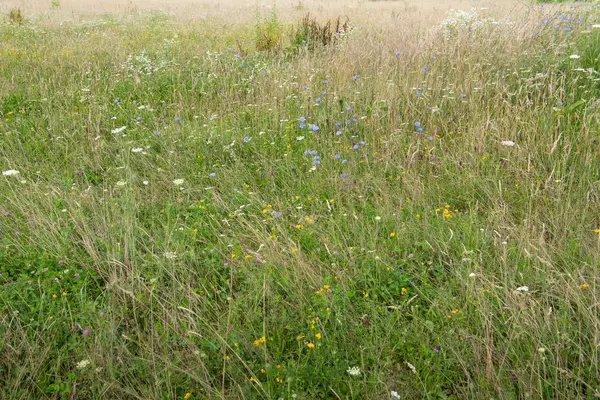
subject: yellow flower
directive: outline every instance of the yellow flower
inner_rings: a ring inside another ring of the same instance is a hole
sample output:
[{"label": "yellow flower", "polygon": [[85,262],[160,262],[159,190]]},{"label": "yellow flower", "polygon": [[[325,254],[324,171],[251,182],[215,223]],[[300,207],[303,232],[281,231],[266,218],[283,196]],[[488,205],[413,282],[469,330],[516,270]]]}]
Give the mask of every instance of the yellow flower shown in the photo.
[{"label": "yellow flower", "polygon": [[450,312],[453,314],[456,314],[460,311],[458,309],[454,309]]},{"label": "yellow flower", "polygon": [[291,253],[294,254],[298,252],[300,250],[297,248],[292,248]]},{"label": "yellow flower", "polygon": [[190,398],[192,394],[189,392],[188,392],[184,395],[184,399],[188,399]]},{"label": "yellow flower", "polygon": [[308,343],[307,346],[307,347],[311,349],[315,347],[316,346],[312,343]]},{"label": "yellow flower", "polygon": [[407,293],[407,289],[403,287],[402,289],[401,287],[401,294],[404,295]]},{"label": "yellow flower", "polygon": [[596,233],[600,233],[600,228],[596,229],[593,231]]},{"label": "yellow flower", "polygon": [[584,283],[581,285],[582,289],[586,289],[590,286],[586,283]]},{"label": "yellow flower", "polygon": [[57,298],[57,295],[55,294],[52,295],[53,298]]},{"label": "yellow flower", "polygon": [[334,199],[330,199],[329,202],[331,204],[332,204],[336,201]]},{"label": "yellow flower", "polygon": [[330,287],[330,285],[325,285],[324,284],[323,289],[328,290]]},{"label": "yellow flower", "polygon": [[306,218],[305,216],[305,221],[309,223],[313,223],[313,219],[311,217],[307,216]]},{"label": "yellow flower", "polygon": [[261,344],[266,342],[266,340],[265,336],[262,336],[262,337],[254,341],[253,343],[255,346],[259,346]]},{"label": "yellow flower", "polygon": [[363,292],[363,295],[366,299],[369,295],[367,292]]},{"label": "yellow flower", "polygon": [[266,372],[264,371],[266,370],[262,369],[261,368],[260,373],[264,374]]},{"label": "yellow flower", "polygon": [[445,218],[450,218],[452,216],[450,212],[446,207],[443,212],[444,219]]},{"label": "yellow flower", "polygon": [[262,212],[262,214],[267,214],[268,212],[268,210],[267,209],[263,209]]},{"label": "yellow flower", "polygon": [[296,229],[300,230],[304,229],[304,225],[300,224],[296,224],[295,227]]},{"label": "yellow flower", "polygon": [[315,334],[316,339],[319,340],[320,340],[322,336],[320,335],[322,334],[319,333]]},{"label": "yellow flower", "polygon": [[391,232],[390,235],[390,237],[395,237],[396,233],[395,235],[395,232]]}]

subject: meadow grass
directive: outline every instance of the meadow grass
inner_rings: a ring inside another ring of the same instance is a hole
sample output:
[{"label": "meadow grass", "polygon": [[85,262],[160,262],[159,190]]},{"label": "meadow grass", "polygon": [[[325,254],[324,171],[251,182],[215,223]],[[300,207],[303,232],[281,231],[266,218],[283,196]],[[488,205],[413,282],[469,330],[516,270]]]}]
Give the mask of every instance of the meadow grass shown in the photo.
[{"label": "meadow grass", "polygon": [[[0,24],[0,309],[0,399],[18,399],[389,399],[446,398],[450,399],[595,398],[600,396],[599,346],[600,140],[600,10],[597,3],[579,3],[555,8],[535,6],[507,18],[469,11],[453,13],[433,27],[365,26],[350,20],[350,30],[329,46],[308,43],[273,14],[264,23],[228,25],[225,21],[184,21],[159,13],[102,18],[53,26],[36,19]],[[276,47],[261,42],[272,31],[277,33]]]}]

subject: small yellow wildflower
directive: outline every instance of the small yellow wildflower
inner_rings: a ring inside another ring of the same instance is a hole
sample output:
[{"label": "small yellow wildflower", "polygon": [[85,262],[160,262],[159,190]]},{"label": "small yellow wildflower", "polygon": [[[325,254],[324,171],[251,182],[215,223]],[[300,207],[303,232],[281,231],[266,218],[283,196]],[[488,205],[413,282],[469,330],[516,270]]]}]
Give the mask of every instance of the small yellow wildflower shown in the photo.
[{"label": "small yellow wildflower", "polygon": [[291,253],[294,254],[298,253],[299,249],[297,248],[292,248]]},{"label": "small yellow wildflower", "polygon": [[600,228],[598,228],[593,231],[596,233],[600,233]]},{"label": "small yellow wildflower", "polygon": [[55,294],[52,295],[53,298],[57,298],[57,295]]},{"label": "small yellow wildflower", "polygon": [[267,209],[263,209],[262,212],[262,214],[267,214],[268,212],[268,210]]},{"label": "small yellow wildflower", "polygon": [[189,392],[188,392],[184,395],[184,399],[188,399],[190,398],[192,394]]},{"label": "small yellow wildflower", "polygon": [[315,347],[316,346],[312,343],[308,343],[307,346],[307,347],[311,349]]},{"label": "small yellow wildflower", "polygon": [[390,237],[395,237],[396,233],[395,232],[391,232],[390,235]]},{"label": "small yellow wildflower", "polygon": [[460,311],[458,309],[454,309],[450,312],[453,314],[456,314]]},{"label": "small yellow wildflower", "polygon": [[315,334],[316,339],[319,340],[320,340],[322,336],[320,335],[322,334],[319,333]]},{"label": "small yellow wildflower", "polygon": [[336,201],[334,199],[330,199],[329,202],[331,204],[332,204]]},{"label": "small yellow wildflower", "polygon": [[261,369],[260,372],[261,374],[265,374],[265,370],[263,369]]},{"label": "small yellow wildflower", "polygon": [[265,336],[262,336],[262,337],[254,341],[253,343],[255,346],[259,346],[261,344],[266,342],[266,340]]},{"label": "small yellow wildflower", "polygon": [[581,285],[582,289],[586,289],[590,286],[586,283],[584,283]]},{"label": "small yellow wildflower", "polygon": [[401,294],[404,295],[407,293],[407,289],[403,287],[401,289]]},{"label": "small yellow wildflower", "polygon": [[310,224],[314,222],[312,218],[308,216],[306,218],[305,216],[305,220],[307,223],[311,223]]},{"label": "small yellow wildflower", "polygon": [[304,229],[304,225],[300,224],[296,224],[295,227],[296,229],[300,230]]},{"label": "small yellow wildflower", "polygon": [[330,287],[330,285],[325,285],[324,284],[323,289],[328,290]]},{"label": "small yellow wildflower", "polygon": [[368,292],[363,292],[363,295],[366,299],[369,295]]}]

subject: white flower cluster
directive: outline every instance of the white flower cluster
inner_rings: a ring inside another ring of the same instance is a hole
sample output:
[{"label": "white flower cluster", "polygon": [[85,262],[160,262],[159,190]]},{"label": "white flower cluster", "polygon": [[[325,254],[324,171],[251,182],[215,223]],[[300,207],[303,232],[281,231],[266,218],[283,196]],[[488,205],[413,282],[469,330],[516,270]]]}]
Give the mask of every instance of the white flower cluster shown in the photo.
[{"label": "white flower cluster", "polygon": [[510,25],[509,21],[498,21],[491,18],[481,18],[474,7],[471,11],[457,10],[451,10],[443,21],[441,22],[439,27],[441,31],[446,39],[459,33],[464,32],[473,32],[481,30],[490,25],[498,25],[503,23]]},{"label": "white flower cluster", "polygon": [[129,55],[126,61],[120,66],[124,74],[128,77],[150,75],[168,67],[169,63],[165,60],[153,60],[144,50],[142,52],[136,55]]}]

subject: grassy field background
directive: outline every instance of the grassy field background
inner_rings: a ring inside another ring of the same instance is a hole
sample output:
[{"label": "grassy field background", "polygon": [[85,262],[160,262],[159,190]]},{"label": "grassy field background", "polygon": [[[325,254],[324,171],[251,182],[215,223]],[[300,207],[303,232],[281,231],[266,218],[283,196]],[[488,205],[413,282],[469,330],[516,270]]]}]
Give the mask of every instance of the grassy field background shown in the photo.
[{"label": "grassy field background", "polygon": [[[238,3],[133,3],[3,2],[0,39],[0,399],[551,399],[591,399],[600,397],[599,343],[600,157],[600,6],[595,2],[551,4],[459,2],[338,2]],[[325,20],[339,16],[349,24],[327,39]],[[307,12],[317,19],[302,26]]]}]

